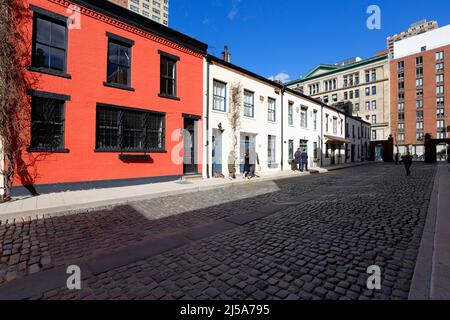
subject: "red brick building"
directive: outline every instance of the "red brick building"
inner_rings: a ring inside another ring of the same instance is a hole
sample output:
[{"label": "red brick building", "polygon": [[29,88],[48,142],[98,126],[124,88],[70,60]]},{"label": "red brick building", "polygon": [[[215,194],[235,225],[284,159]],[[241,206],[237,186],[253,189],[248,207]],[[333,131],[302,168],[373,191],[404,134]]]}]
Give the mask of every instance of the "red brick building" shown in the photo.
[{"label": "red brick building", "polygon": [[450,28],[448,26],[400,41],[395,44],[395,57],[390,63],[392,128],[395,145],[399,146],[400,153],[410,151],[412,155],[416,155],[420,158],[424,152],[424,137],[428,132],[434,138],[446,139],[450,120],[450,61]]},{"label": "red brick building", "polygon": [[28,170],[17,174],[15,184],[15,194],[21,194],[27,189],[32,192],[43,192],[126,185],[174,179],[183,175],[201,173],[201,165],[197,160],[202,158],[203,60],[207,50],[207,45],[107,1],[82,0],[25,0],[32,16],[24,26],[30,34],[28,76],[37,80],[29,91],[31,99],[30,143],[21,160]]}]

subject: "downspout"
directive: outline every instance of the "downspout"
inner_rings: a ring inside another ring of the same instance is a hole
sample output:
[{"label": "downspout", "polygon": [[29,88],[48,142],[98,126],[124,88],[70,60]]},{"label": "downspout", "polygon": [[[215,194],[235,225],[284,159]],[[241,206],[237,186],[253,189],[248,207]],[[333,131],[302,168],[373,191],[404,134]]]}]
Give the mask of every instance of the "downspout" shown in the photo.
[{"label": "downspout", "polygon": [[210,151],[210,144],[209,133],[210,121],[209,117],[210,101],[209,97],[210,95],[210,63],[208,59],[208,57],[206,57],[207,71],[206,79],[207,83],[206,94],[206,143],[206,159],[207,177],[209,180],[210,176],[210,165],[209,161]]},{"label": "downspout", "polygon": [[283,85],[281,88],[281,172],[283,172],[284,168],[284,92],[285,88]]}]

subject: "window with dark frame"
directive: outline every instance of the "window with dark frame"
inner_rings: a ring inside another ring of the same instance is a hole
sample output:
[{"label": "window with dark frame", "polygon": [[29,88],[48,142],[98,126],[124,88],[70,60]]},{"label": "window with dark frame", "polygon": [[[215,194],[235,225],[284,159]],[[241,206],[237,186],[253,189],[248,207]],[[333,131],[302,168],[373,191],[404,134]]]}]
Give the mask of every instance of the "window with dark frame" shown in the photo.
[{"label": "window with dark frame", "polygon": [[176,73],[176,69],[177,59],[165,55],[161,55],[160,68],[160,94],[164,96],[173,97],[177,97],[177,88]]},{"label": "window with dark frame", "polygon": [[268,98],[268,121],[273,122],[277,121],[276,120],[276,100],[271,98]]},{"label": "window with dark frame", "polygon": [[59,72],[66,72],[67,35],[67,23],[50,17],[35,13],[34,18],[33,52],[32,57],[32,67],[43,69],[47,69]]},{"label": "window with dark frame", "polygon": [[250,91],[246,90],[244,90],[244,116],[253,118],[254,116],[254,93]]},{"label": "window with dark frame", "polygon": [[33,151],[52,152],[56,152],[64,150],[65,116],[65,101],[55,99],[32,96],[31,123],[31,130],[30,149]]},{"label": "window with dark frame", "polygon": [[97,105],[97,112],[96,137],[96,151],[113,152],[165,152],[165,114],[145,110],[133,109],[113,106]]},{"label": "window with dark frame", "polygon": [[108,37],[108,53],[107,76],[107,83],[121,86],[126,87],[131,87],[131,49],[132,45],[121,41],[114,38]]}]

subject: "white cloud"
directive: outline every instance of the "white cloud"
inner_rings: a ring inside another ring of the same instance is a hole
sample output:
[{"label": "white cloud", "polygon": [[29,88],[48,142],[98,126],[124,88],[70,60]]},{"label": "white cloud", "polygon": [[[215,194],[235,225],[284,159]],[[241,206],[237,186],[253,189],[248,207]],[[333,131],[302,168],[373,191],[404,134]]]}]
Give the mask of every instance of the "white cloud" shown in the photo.
[{"label": "white cloud", "polygon": [[233,21],[239,13],[241,0],[232,0],[232,7],[227,16],[229,20]]},{"label": "white cloud", "polygon": [[280,73],[274,76],[269,77],[269,79],[273,81],[277,80],[283,82],[283,83],[289,81],[290,79],[290,75],[286,73]]}]

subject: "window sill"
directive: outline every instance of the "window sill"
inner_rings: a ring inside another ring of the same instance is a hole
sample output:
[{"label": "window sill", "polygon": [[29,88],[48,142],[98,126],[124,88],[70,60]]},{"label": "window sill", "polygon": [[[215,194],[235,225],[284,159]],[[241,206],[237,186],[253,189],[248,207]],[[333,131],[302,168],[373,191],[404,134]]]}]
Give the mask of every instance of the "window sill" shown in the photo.
[{"label": "window sill", "polygon": [[182,100],[178,97],[164,94],[158,94],[159,97],[162,98],[174,100],[178,101]]},{"label": "window sill", "polygon": [[51,70],[52,69],[41,68],[29,66],[27,69],[29,71],[41,73],[49,75],[51,75],[68,79],[71,79],[72,77],[71,75],[61,71]]},{"label": "window sill", "polygon": [[94,152],[97,153],[123,153],[121,154],[128,153],[141,154],[160,153],[167,153],[167,150],[120,150],[116,149],[112,150],[102,149],[94,149]]},{"label": "window sill", "polygon": [[134,88],[127,86],[113,83],[105,82],[103,84],[104,86],[118,89],[130,91],[134,92],[135,90]]},{"label": "window sill", "polygon": [[32,153],[70,153],[70,150],[65,148],[53,150],[47,149],[31,148],[27,148],[27,152]]}]

